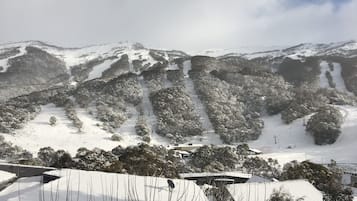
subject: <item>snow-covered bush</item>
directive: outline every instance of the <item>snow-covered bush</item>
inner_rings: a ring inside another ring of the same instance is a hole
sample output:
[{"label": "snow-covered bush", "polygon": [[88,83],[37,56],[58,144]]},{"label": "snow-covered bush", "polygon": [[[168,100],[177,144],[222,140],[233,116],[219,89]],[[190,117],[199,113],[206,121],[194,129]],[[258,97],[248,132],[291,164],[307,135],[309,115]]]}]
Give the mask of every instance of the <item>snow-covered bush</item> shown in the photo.
[{"label": "snow-covered bush", "polygon": [[15,145],[15,146],[9,142],[3,141],[5,140],[0,140],[0,159],[14,162],[18,162],[20,160],[30,160],[33,158],[31,153],[26,150],[25,150],[20,147]]},{"label": "snow-covered bush", "polygon": [[326,71],[325,74],[326,77],[328,81],[328,83],[331,88],[335,88],[336,86],[336,84],[333,80],[333,78],[330,71]]},{"label": "snow-covered bush", "polygon": [[269,198],[268,201],[303,201],[304,199],[303,197],[301,198],[294,199],[294,198],[289,192],[284,190],[284,188],[279,188],[281,189],[274,189],[273,192]]},{"label": "snow-covered bush", "polygon": [[150,135],[151,131],[150,127],[149,126],[146,121],[144,116],[139,116],[135,126],[135,130],[137,135],[142,136],[146,136]]},{"label": "snow-covered bush", "polygon": [[142,135],[142,139],[141,137],[142,141],[143,141],[147,143],[150,143],[151,142],[151,138],[150,135],[144,135],[143,137]]},{"label": "snow-covered bush", "polygon": [[331,106],[327,106],[319,109],[317,113],[312,116],[308,121],[307,123],[306,130],[307,131],[312,134],[314,138],[315,144],[319,145],[332,144],[336,141],[339,136],[341,132],[340,130],[342,122],[343,122],[343,117],[340,111],[337,109]]},{"label": "snow-covered bush", "polygon": [[252,174],[262,176],[268,178],[278,178],[280,175],[280,166],[276,160],[270,158],[266,160],[263,159],[259,157],[247,157],[243,163],[243,168],[248,172]]},{"label": "snow-covered bush", "polygon": [[65,113],[68,118],[72,121],[73,125],[73,126],[77,128],[80,133],[83,125],[83,123],[78,117],[75,109],[75,105],[74,103],[71,99],[67,99],[64,105]]},{"label": "snow-covered bush", "polygon": [[153,105],[153,108],[158,120],[156,132],[161,135],[166,136],[170,134],[176,137],[182,136],[183,137],[190,136],[201,135],[203,130],[201,123],[198,116],[194,111],[194,106],[189,96],[185,92],[183,88],[179,87],[173,87],[160,90],[158,92],[150,94],[150,98]]},{"label": "snow-covered bush", "polygon": [[57,122],[57,118],[55,116],[51,116],[49,120],[49,123],[51,126],[55,126]]},{"label": "snow-covered bush", "polygon": [[155,92],[164,88],[164,84],[165,74],[160,71],[160,69],[151,69],[153,70],[143,72],[143,76],[146,82],[147,86],[150,91],[151,92]]},{"label": "snow-covered bush", "polygon": [[199,148],[192,154],[192,156],[190,162],[189,162],[193,167],[198,169],[198,171],[210,172],[215,171],[221,171],[230,170],[234,169],[239,160],[238,156],[235,151],[235,150],[229,147],[204,146]]},{"label": "snow-covered bush", "polygon": [[73,167],[73,163],[74,163],[70,154],[67,152],[63,150],[59,150],[55,151],[53,148],[49,147],[43,147],[45,148],[41,148],[37,154],[38,159],[42,162],[42,165],[50,167],[63,168],[69,168]]},{"label": "snow-covered bush", "polygon": [[170,156],[168,152],[164,147],[160,146],[150,146],[146,144],[141,144],[136,146],[127,147],[121,154],[119,158],[120,162],[122,162],[123,166],[129,174],[143,175],[158,176],[164,176],[170,178],[177,178],[179,171],[185,169],[184,164],[177,158]]},{"label": "snow-covered bush", "polygon": [[118,157],[112,153],[110,152],[105,151],[101,149],[96,148],[92,150],[89,150],[85,148],[82,148],[78,149],[77,153],[74,159],[75,160],[75,164],[74,166],[79,169],[97,171],[104,171],[118,161]]},{"label": "snow-covered bush", "polygon": [[117,134],[113,134],[111,137],[111,140],[114,141],[122,141],[122,137],[121,136]]},{"label": "snow-covered bush", "polygon": [[294,89],[294,97],[290,104],[289,104],[287,108],[282,111],[281,116],[282,120],[286,123],[290,123],[295,120],[317,111],[320,107],[325,106],[329,101],[327,97],[320,93],[318,93],[318,90],[309,88],[308,86],[304,86]]},{"label": "snow-covered bush", "polygon": [[[111,106],[108,104],[104,102],[100,101],[98,101],[96,105],[97,113],[97,118],[101,121],[105,123],[104,126],[107,126],[107,128],[103,128],[109,130],[109,128],[119,128],[127,119],[128,118],[124,108],[122,108],[122,106],[117,107],[113,106]],[[120,101],[117,102],[120,103]]]},{"label": "snow-covered bush", "polygon": [[167,74],[167,79],[176,86],[183,86],[184,84],[184,76],[182,70],[170,70],[166,72]]},{"label": "snow-covered bush", "polygon": [[38,106],[16,100],[11,99],[5,104],[0,104],[0,132],[5,133],[10,133],[17,129],[18,129],[22,128],[24,124],[35,117],[36,115],[40,110]]},{"label": "snow-covered bush", "polygon": [[195,86],[197,92],[202,101],[206,106],[208,116],[215,130],[220,136],[225,143],[240,142],[257,139],[261,133],[263,126],[263,122],[260,118],[259,109],[254,108],[260,108],[259,105],[253,106],[254,104],[249,105],[245,104],[244,97],[241,93],[237,92],[242,90],[240,86],[237,85],[233,87],[230,84],[215,77],[210,74],[202,73],[191,73]]},{"label": "snow-covered bush", "polygon": [[55,162],[55,156],[56,158],[55,150],[53,148],[49,147],[43,147],[45,148],[41,148],[37,154],[37,157],[43,162],[44,166],[52,166]]}]

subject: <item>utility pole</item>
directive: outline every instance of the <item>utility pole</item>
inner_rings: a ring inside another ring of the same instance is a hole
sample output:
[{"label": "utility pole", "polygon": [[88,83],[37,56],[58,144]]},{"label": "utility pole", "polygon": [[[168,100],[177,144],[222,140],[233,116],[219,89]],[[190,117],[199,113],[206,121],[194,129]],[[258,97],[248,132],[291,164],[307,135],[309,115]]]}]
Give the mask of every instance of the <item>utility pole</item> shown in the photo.
[{"label": "utility pole", "polygon": [[274,143],[277,144],[277,137],[278,136],[274,135]]}]

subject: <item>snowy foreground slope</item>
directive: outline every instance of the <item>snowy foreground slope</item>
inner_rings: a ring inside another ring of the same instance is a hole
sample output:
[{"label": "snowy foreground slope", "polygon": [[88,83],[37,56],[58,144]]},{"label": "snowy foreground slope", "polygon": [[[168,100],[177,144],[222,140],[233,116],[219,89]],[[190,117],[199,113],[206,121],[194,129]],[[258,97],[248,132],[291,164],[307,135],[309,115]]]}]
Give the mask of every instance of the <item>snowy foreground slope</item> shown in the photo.
[{"label": "snowy foreground slope", "polygon": [[152,177],[147,177],[130,175],[76,170],[63,169],[46,173],[46,174],[60,177],[59,179],[43,184],[40,177],[35,177],[21,178],[4,190],[0,192],[0,200],[12,201],[16,201],[20,200],[25,201],[52,200],[76,200],[80,201],[97,200],[148,200],[157,201],[161,200],[184,201],[208,201],[202,190],[192,181],[173,179],[174,189],[169,189],[168,180],[164,178]]}]

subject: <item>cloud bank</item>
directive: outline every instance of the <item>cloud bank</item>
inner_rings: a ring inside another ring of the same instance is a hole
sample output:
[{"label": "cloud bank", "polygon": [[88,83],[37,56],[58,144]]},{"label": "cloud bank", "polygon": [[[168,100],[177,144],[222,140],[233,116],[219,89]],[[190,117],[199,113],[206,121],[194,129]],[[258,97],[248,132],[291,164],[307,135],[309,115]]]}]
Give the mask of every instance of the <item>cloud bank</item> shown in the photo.
[{"label": "cloud bank", "polygon": [[40,40],[59,45],[71,47],[130,40],[140,42],[147,46],[161,48],[188,50],[194,51],[213,48],[233,49],[244,46],[292,45],[303,42],[327,42],[357,39],[357,0],[218,0],[101,0],[0,0],[0,43],[24,40]]}]

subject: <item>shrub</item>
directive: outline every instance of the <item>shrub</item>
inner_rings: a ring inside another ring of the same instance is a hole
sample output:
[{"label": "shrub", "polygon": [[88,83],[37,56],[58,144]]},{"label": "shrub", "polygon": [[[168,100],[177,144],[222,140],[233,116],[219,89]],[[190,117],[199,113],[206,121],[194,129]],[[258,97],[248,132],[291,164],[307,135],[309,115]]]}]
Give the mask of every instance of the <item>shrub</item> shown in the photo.
[{"label": "shrub", "polygon": [[285,191],[283,190],[285,189],[281,188],[278,190],[274,189],[273,192],[270,197],[268,201],[301,201],[305,200],[303,198],[299,198],[295,200],[292,195]]},{"label": "shrub", "polygon": [[120,135],[116,134],[115,134],[111,136],[111,140],[114,141],[122,141],[122,137]]},{"label": "shrub", "polygon": [[51,116],[49,120],[49,124],[52,126],[55,126],[57,122],[57,118],[53,116]]},{"label": "shrub", "polygon": [[280,175],[280,166],[276,160],[270,158],[267,160],[257,157],[249,157],[244,161],[243,166],[243,168],[246,169],[249,173],[260,176],[270,178],[278,178]]},{"label": "shrub", "polygon": [[46,166],[52,166],[54,163],[55,157],[56,153],[55,155],[55,150],[53,148],[49,147],[43,147],[45,148],[41,148],[37,154],[37,157],[41,160],[45,167]]},{"label": "shrub", "polygon": [[141,136],[145,136],[150,135],[151,131],[151,130],[144,117],[143,116],[139,116],[141,117],[138,117],[138,119],[136,123],[135,128],[137,135]]},{"label": "shrub", "polygon": [[319,111],[311,117],[307,123],[306,130],[307,131],[313,135],[315,142],[316,145],[332,144],[336,141],[339,136],[341,132],[340,130],[343,119],[343,117],[341,113],[338,109],[335,108],[330,106],[326,106],[319,109]]},{"label": "shrub", "polygon": [[234,169],[239,160],[239,158],[234,149],[227,147],[205,146],[198,148],[196,152],[192,154],[192,158],[190,161],[190,163],[193,167],[198,168],[202,171],[221,171]]}]

